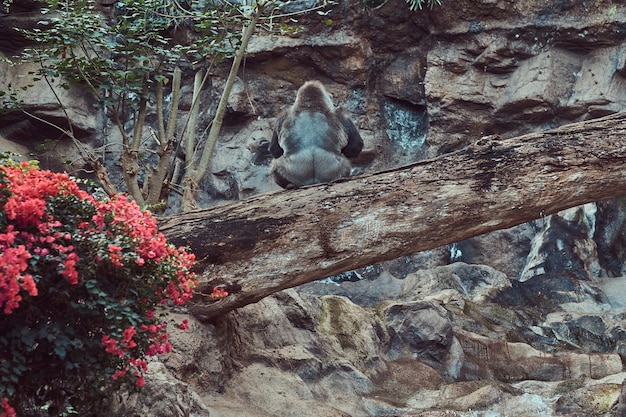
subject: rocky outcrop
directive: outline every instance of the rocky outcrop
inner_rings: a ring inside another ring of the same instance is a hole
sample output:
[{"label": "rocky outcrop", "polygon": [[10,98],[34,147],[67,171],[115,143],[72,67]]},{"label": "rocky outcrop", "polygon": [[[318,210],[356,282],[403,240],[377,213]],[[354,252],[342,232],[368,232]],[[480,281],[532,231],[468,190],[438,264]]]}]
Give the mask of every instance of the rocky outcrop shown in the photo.
[{"label": "rocky outcrop", "polygon": [[35,1],[28,0],[5,3],[0,7],[0,53],[5,56],[12,56],[30,43],[27,40],[18,30],[21,29],[32,29],[36,24],[40,17],[41,4]]},{"label": "rocky outcrop", "polygon": [[[1,150],[15,152],[29,159],[38,159],[43,168],[58,171],[67,171],[83,177],[83,170],[91,171],[91,167],[74,142],[64,135],[64,131],[71,130],[82,146],[97,154],[96,132],[99,128],[97,124],[102,123],[101,115],[93,108],[93,100],[79,88],[66,89],[61,87],[61,79],[52,80],[51,85],[55,86],[56,94],[52,92],[45,80],[33,81],[23,75],[37,71],[38,67],[30,62],[13,66],[0,64],[0,89],[4,94],[0,95],[0,140]],[[2,107],[2,100],[18,91],[19,108],[5,111]]]},{"label": "rocky outcrop", "polygon": [[[475,304],[456,290],[454,271],[450,270],[438,300],[424,301],[420,296],[410,295],[378,304],[375,308],[358,306],[343,296],[315,296],[287,290],[231,313],[210,325],[192,320],[191,330],[187,332],[174,331],[173,337],[177,350],[162,362],[151,363],[147,381],[152,388],[117,404],[118,415],[128,415],[129,410],[144,410],[138,415],[165,415],[157,410],[166,409],[172,415],[221,416],[363,416],[386,415],[409,416],[554,416],[607,415],[619,396],[622,382],[626,376],[620,356],[614,349],[595,349],[589,344],[556,347],[547,337],[540,337],[540,323],[531,324],[531,314],[539,314],[529,306],[522,309],[484,301]],[[592,322],[600,319],[600,315],[587,314],[584,320],[561,317],[561,322]],[[614,321],[605,331],[621,331],[620,323]],[[623,318],[624,310],[612,313]],[[453,291],[457,297],[444,297]],[[523,332],[536,331],[533,337]],[[490,288],[498,292],[497,283]],[[180,321],[180,314],[171,319]]]}]

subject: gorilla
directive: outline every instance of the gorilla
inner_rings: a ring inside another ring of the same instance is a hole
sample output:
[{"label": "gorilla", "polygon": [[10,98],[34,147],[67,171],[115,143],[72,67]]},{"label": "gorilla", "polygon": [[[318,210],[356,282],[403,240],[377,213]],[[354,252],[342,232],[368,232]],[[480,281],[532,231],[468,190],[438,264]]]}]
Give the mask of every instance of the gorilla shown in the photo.
[{"label": "gorilla", "polygon": [[363,147],[363,141],[354,124],[341,109],[336,109],[330,95],[320,81],[308,81],[299,88],[294,104],[278,118],[270,145],[270,152],[275,159],[272,163],[271,173],[276,183],[283,188],[290,189],[312,184],[329,182],[350,175],[351,164],[348,158],[357,158]]}]

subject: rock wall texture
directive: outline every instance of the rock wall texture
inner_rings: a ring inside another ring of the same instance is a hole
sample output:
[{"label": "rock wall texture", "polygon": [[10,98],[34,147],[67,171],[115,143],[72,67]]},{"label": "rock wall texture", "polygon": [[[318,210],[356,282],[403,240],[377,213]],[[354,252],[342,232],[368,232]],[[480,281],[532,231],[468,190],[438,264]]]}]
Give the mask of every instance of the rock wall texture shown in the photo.
[{"label": "rock wall texture", "polygon": [[[110,415],[126,416],[486,416],[626,416],[624,399],[617,402],[625,376],[622,360],[626,352],[626,277],[626,198],[584,205],[510,229],[355,271],[275,295],[206,324],[194,320],[190,332],[173,334],[178,349],[163,361],[151,363],[147,386],[140,395],[115,399]],[[300,31],[288,36],[256,34],[230,102],[211,177],[203,185],[202,205],[207,206],[278,188],[268,177],[270,158],[266,150],[275,116],[294,99],[296,90],[306,79],[320,79],[353,117],[366,143],[364,155],[355,165],[363,174],[450,152],[489,134],[508,137],[621,111],[626,105],[626,5],[611,1],[445,0],[443,6],[412,13],[401,0],[388,0],[371,10],[351,1],[340,1],[323,19],[315,14],[299,18]],[[16,113],[0,114],[0,146],[39,156],[44,166],[67,170],[62,161],[72,160],[77,171],[82,162],[52,128]],[[89,146],[116,149],[117,140],[101,115],[88,112],[90,99],[71,89],[60,98],[67,103],[76,127]],[[38,12],[31,3],[15,1],[18,12],[0,16],[0,53],[9,57],[22,45],[12,28],[31,25]],[[26,109],[46,121],[64,121],[60,108],[43,85],[24,96]],[[211,85],[204,93],[200,127],[203,131],[211,119],[226,67],[216,69]],[[20,86],[26,69],[0,66],[0,88]],[[115,157],[103,154],[114,177],[121,178]],[[38,147],[46,139],[55,139],[54,146]]]}]

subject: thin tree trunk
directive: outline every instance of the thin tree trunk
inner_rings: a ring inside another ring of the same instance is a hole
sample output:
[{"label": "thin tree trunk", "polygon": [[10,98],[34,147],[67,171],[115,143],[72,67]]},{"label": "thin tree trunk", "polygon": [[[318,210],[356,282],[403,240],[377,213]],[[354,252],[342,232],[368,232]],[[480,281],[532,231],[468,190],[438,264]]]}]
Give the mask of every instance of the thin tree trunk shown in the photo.
[{"label": "thin tree trunk", "polygon": [[171,163],[171,155],[173,151],[174,134],[180,96],[181,70],[177,67],[174,71],[172,79],[172,99],[166,125],[164,121],[165,117],[163,90],[163,81],[157,83],[157,105],[159,149],[158,148],[159,161],[151,173],[148,179],[149,188],[146,203],[151,206],[157,205],[161,199],[166,176]]},{"label": "thin tree trunk", "polygon": [[196,134],[197,122],[199,112],[200,96],[201,90],[207,78],[208,72],[203,78],[203,71],[200,70],[195,73],[194,82],[192,106],[185,127],[182,138],[185,160],[185,165],[184,176],[182,182],[184,192],[181,204],[181,212],[188,212],[197,208],[194,196],[198,184],[194,179],[195,173],[194,169],[195,163]]},{"label": "thin tree trunk", "polygon": [[120,163],[122,167],[126,184],[130,195],[139,205],[143,205],[145,201],[145,197],[139,185],[139,173],[140,169],[138,161],[139,155],[139,149],[141,144],[146,114],[148,87],[148,79],[146,74],[143,80],[142,95],[140,99],[139,108],[135,115],[133,135],[130,139],[127,135],[123,135],[124,140],[122,152],[120,156]]},{"label": "thin tree trunk", "polygon": [[[229,96],[237,76],[238,70],[244,56],[251,37],[255,30],[263,10],[263,6],[257,2],[257,7],[248,24],[244,29],[240,47],[235,54],[234,59],[219,102],[209,133],[208,137],[197,166],[191,171],[191,175],[186,174],[183,183],[183,195],[181,205],[181,212],[189,212],[195,205],[195,196],[198,186],[209,170],[212,156],[220,132],[227,106]],[[187,163],[191,164],[189,160]]]},{"label": "thin tree trunk", "polygon": [[[600,119],[568,125],[549,131],[508,139],[493,137],[482,138],[463,150],[389,171],[293,190],[263,194],[227,205],[162,219],[161,230],[173,243],[191,247],[204,273],[191,309],[197,316],[207,319],[258,300],[277,291],[346,271],[466,239],[484,233],[513,226],[578,205],[626,194],[626,112]],[[210,294],[213,286],[224,286],[231,295],[219,301],[212,300]]]}]

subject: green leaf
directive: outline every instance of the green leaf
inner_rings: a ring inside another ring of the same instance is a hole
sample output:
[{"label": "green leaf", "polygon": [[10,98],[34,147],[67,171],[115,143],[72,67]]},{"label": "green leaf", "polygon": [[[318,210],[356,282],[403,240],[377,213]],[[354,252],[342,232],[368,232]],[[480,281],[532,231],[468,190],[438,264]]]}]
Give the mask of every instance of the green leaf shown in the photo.
[{"label": "green leaf", "polygon": [[54,351],[61,359],[65,359],[66,353],[67,353],[66,350],[64,346],[57,345],[56,347],[55,345]]},{"label": "green leaf", "polygon": [[33,332],[26,332],[24,333],[23,333],[20,339],[24,345],[28,346],[29,347],[33,347],[33,346],[35,342],[36,334]]}]

